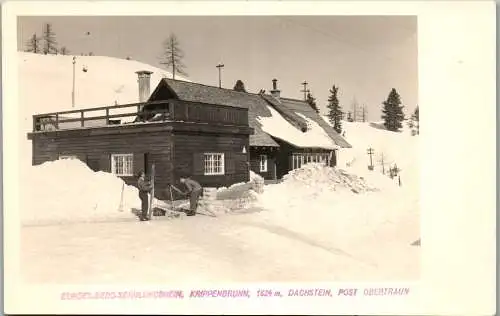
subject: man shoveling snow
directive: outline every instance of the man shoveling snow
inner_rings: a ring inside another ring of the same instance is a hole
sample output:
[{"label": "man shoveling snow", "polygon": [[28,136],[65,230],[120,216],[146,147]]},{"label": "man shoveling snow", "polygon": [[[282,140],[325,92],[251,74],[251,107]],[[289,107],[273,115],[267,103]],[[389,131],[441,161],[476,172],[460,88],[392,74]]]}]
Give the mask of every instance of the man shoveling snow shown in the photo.
[{"label": "man shoveling snow", "polygon": [[202,193],[203,188],[202,187],[197,181],[193,180],[190,178],[181,178],[180,181],[182,183],[188,188],[187,192],[181,192],[185,195],[189,195],[190,207],[190,211],[185,213],[189,216],[193,216],[196,215],[196,211],[198,206],[199,199]]}]

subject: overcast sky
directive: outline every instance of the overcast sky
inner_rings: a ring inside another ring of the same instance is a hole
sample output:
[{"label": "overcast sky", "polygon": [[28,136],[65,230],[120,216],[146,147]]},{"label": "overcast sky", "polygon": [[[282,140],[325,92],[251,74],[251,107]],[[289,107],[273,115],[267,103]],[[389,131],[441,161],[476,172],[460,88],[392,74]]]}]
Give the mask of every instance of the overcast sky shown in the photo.
[{"label": "overcast sky", "polygon": [[417,18],[412,16],[298,16],[216,17],[96,17],[20,17],[18,25],[18,47],[22,51],[28,38],[35,33],[41,36],[43,23],[52,23],[59,46],[65,46],[74,54],[93,52],[94,54],[124,58],[128,56],[136,60],[160,67],[159,60],[162,49],[162,41],[172,32],[176,34],[185,53],[184,62],[187,66],[188,78],[193,81],[216,86],[218,82],[217,64],[221,62],[225,65],[222,76],[223,87],[232,88],[237,79],[241,79],[249,92],[257,92],[261,89],[271,90],[273,77],[277,79],[282,96],[294,98],[303,98],[301,83],[306,80],[320,107],[324,111],[332,84],[340,86],[339,98],[344,111],[350,109],[353,99],[367,106],[369,119],[374,120],[380,119],[381,102],[387,98],[391,88],[397,89],[406,108],[411,112],[418,103],[417,50]]}]

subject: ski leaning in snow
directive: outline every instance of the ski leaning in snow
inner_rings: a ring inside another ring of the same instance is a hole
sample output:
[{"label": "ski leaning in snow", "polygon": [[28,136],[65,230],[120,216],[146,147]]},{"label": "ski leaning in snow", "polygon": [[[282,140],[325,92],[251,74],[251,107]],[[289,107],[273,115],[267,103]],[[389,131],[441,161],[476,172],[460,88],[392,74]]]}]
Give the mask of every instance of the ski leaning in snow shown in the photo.
[{"label": "ski leaning in snow", "polygon": [[153,213],[153,204],[155,192],[155,169],[155,164],[152,164],[151,179],[151,184],[152,188],[151,189],[149,202],[148,217],[150,219],[152,219]]}]

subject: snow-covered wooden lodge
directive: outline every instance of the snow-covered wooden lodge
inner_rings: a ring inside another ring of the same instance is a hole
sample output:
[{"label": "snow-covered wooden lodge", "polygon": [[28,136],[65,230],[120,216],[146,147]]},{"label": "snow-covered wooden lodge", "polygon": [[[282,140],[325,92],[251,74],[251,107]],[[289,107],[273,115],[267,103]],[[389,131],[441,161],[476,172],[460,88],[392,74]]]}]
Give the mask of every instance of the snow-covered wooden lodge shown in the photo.
[{"label": "snow-covered wooden lodge", "polygon": [[111,172],[121,177],[128,183],[135,184],[135,175],[142,170],[149,171],[154,162],[156,169],[156,181],[158,197],[163,199],[168,183],[176,184],[182,176],[191,176],[205,186],[220,187],[249,180],[249,169],[269,180],[278,180],[289,171],[309,162],[323,162],[329,165],[336,165],[336,149],[351,146],[338,134],[313,110],[303,101],[281,97],[275,79],[270,95],[241,92],[184,81],[163,78],[150,95],[150,72],[139,71],[139,103],[39,114],[33,116],[33,131],[27,135],[32,141],[33,164],[40,164],[46,161],[67,158],[78,158],[87,164],[91,169]]}]

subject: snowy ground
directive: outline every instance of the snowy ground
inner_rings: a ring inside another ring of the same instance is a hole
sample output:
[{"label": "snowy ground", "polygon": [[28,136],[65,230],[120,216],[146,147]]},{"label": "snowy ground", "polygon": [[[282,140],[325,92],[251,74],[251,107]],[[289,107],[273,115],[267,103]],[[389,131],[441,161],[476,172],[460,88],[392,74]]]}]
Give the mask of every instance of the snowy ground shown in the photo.
[{"label": "snowy ground", "polygon": [[[118,283],[213,282],[366,281],[415,280],[419,278],[420,247],[410,245],[420,238],[420,225],[417,170],[405,169],[405,184],[400,188],[396,182],[380,172],[366,170],[363,151],[350,151],[354,162],[343,171],[308,165],[288,175],[281,184],[266,185],[257,199],[240,209],[227,212],[214,210],[216,217],[202,216],[154,220],[146,223],[135,221],[129,212],[117,212],[119,200],[108,203],[98,203],[107,197],[81,189],[103,181],[115,197],[120,192],[122,184],[101,173],[95,173],[67,162],[67,173],[78,171],[84,183],[78,188],[79,192],[87,192],[88,196],[81,195],[78,205],[91,198],[99,206],[91,211],[89,203],[79,208],[80,216],[59,216],[59,221],[47,221],[54,214],[71,211],[71,201],[68,208],[60,207],[49,216],[32,215],[44,209],[29,208],[24,219],[32,221],[22,227],[22,267],[25,281],[47,283]],[[401,141],[402,133],[395,137],[385,130],[377,138],[386,136],[387,155],[400,158],[402,165],[416,167],[417,156],[400,154],[399,149],[411,152],[416,140]],[[347,127],[348,139],[356,149],[366,147],[363,141],[375,144],[371,138],[360,136],[374,127],[353,124]],[[137,207],[133,189],[129,189],[129,196],[123,204],[125,208]],[[407,147],[390,146],[391,139]],[[64,195],[69,197],[72,190],[66,187]],[[52,195],[50,189],[38,198]],[[219,191],[218,196],[233,196]],[[95,214],[100,213],[104,222]]]},{"label": "snowy ground", "polygon": [[[386,281],[418,278],[419,248],[409,246],[411,232],[401,229],[405,236],[398,235],[398,230],[387,231],[383,243],[366,237],[357,251],[343,247],[341,240],[322,240],[281,224],[265,222],[257,213],[240,215],[229,215],[215,218],[202,216],[185,219],[147,223],[133,222],[118,222],[83,224],[70,224],[62,226],[26,227],[22,229],[22,267],[25,281],[41,283],[85,283],[89,284],[120,283],[211,282],[231,282],[340,281],[371,280]],[[397,242],[389,241],[397,236]]]}]

